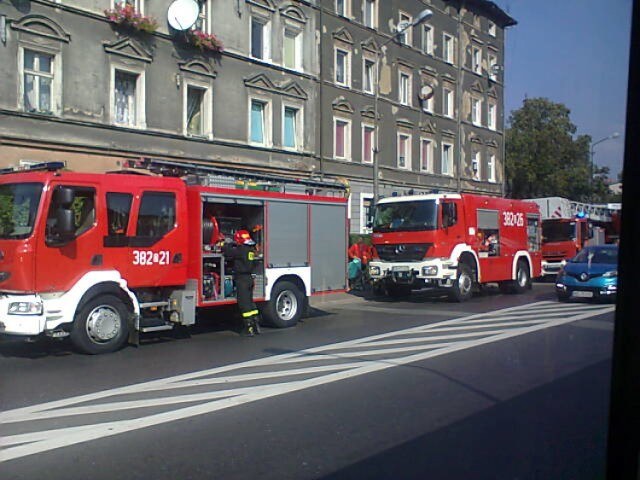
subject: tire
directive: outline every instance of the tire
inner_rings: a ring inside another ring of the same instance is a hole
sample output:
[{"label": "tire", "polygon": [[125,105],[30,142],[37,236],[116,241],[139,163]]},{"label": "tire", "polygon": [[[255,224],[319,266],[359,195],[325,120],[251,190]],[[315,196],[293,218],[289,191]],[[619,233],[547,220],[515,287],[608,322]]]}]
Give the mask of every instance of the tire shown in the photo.
[{"label": "tire", "polygon": [[411,293],[411,287],[404,285],[388,285],[387,290],[388,296],[393,299],[397,299],[409,297]]},{"label": "tire", "polygon": [[262,312],[264,319],[268,324],[277,328],[288,328],[296,325],[302,316],[305,307],[306,297],[294,283],[287,281],[279,281],[274,287],[271,293],[271,298],[267,303]]},{"label": "tire", "polygon": [[525,261],[519,260],[517,264],[516,271],[516,278],[513,282],[513,292],[520,295],[531,288],[531,278],[528,265]]},{"label": "tire", "polygon": [[473,294],[473,287],[474,281],[471,269],[467,264],[460,263],[457,270],[456,280],[450,289],[449,293],[449,297],[452,301],[459,302],[464,302],[470,299]]},{"label": "tire", "polygon": [[115,295],[103,294],[90,300],[82,306],[76,314],[70,337],[72,344],[83,353],[92,355],[113,352],[119,349],[126,343],[129,333],[129,321],[130,313],[124,302]]}]

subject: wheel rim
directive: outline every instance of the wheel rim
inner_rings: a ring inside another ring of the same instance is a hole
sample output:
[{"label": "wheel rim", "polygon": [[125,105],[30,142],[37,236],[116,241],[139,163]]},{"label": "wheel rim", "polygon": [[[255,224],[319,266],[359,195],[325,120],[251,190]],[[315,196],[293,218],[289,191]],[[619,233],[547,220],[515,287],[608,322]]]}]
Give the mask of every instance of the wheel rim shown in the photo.
[{"label": "wheel rim", "polygon": [[458,280],[458,286],[460,293],[464,295],[468,294],[471,290],[472,286],[472,282],[471,277],[467,274],[463,272],[459,277]]},{"label": "wheel rim", "polygon": [[88,338],[93,342],[97,344],[102,344],[107,343],[117,337],[121,329],[122,323],[121,317],[117,310],[108,305],[100,305],[93,309],[88,316],[86,324],[86,330]]},{"label": "wheel rim", "polygon": [[276,303],[276,308],[279,318],[286,321],[292,319],[296,315],[297,311],[298,302],[296,297],[291,291],[287,290],[280,293],[277,298]]},{"label": "wheel rim", "polygon": [[524,268],[520,268],[518,271],[518,283],[520,287],[526,287],[528,280],[528,276]]}]

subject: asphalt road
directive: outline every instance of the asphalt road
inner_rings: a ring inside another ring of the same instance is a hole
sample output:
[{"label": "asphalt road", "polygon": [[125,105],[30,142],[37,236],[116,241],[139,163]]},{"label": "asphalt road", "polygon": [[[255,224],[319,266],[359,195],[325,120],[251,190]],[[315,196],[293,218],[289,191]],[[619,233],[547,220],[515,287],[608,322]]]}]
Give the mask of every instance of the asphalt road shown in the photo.
[{"label": "asphalt road", "polygon": [[604,479],[605,449],[613,319],[613,306],[584,303],[561,304],[554,300],[551,284],[536,284],[531,292],[521,296],[502,295],[492,288],[464,304],[453,304],[426,293],[395,302],[345,295],[314,297],[312,316],[291,330],[264,329],[261,337],[239,338],[230,309],[203,320],[191,335],[155,336],[110,355],[92,357],[73,353],[65,342],[25,342],[0,339],[0,477],[4,479],[343,479]]}]

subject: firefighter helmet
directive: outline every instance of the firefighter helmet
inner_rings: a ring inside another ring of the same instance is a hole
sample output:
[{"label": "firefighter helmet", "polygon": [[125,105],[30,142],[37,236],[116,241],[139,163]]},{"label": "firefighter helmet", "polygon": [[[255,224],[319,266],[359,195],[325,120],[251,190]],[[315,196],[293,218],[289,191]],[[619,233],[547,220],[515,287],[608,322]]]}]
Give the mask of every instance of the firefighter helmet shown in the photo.
[{"label": "firefighter helmet", "polygon": [[255,243],[252,239],[248,231],[244,230],[239,230],[235,232],[234,237],[234,241],[238,244],[242,244],[251,246],[256,244]]}]

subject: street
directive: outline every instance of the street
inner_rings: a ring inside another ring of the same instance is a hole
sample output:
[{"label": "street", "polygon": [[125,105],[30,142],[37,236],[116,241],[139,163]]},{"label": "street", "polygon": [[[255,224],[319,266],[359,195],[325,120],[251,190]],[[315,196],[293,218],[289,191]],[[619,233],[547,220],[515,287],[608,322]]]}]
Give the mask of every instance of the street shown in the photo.
[{"label": "street", "polygon": [[556,302],[551,283],[537,283],[525,295],[504,295],[490,287],[466,303],[448,303],[444,298],[424,292],[397,302],[351,294],[318,296],[312,300],[311,316],[295,328],[282,330],[264,328],[261,337],[240,338],[230,310],[224,313],[226,320],[204,319],[191,334],[147,337],[138,348],[130,346],[113,354],[97,356],[77,355],[65,342],[0,340],[1,470],[4,479],[100,479],[184,479],[209,478],[238,479],[419,479],[566,479],[603,478],[604,470],[614,306],[606,304]]}]

